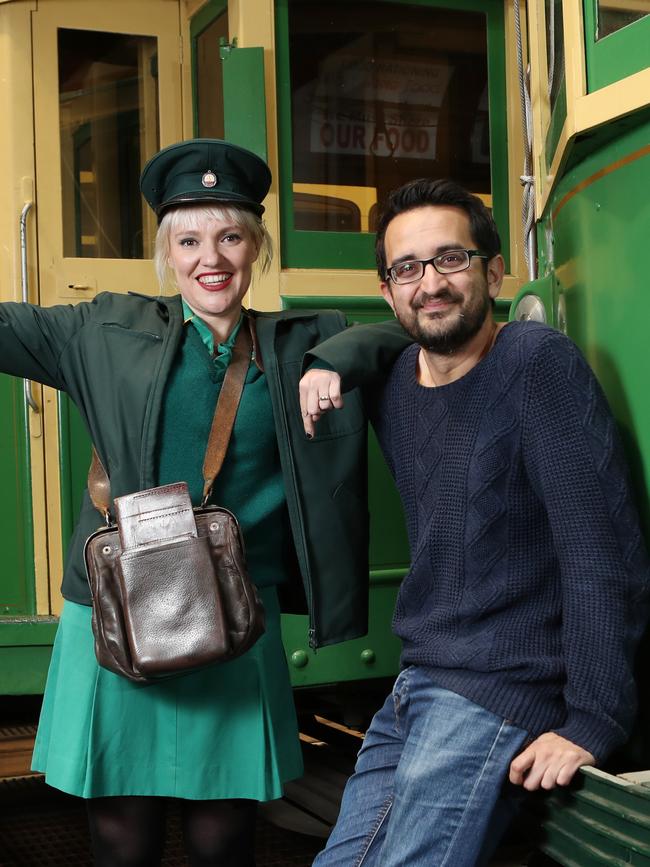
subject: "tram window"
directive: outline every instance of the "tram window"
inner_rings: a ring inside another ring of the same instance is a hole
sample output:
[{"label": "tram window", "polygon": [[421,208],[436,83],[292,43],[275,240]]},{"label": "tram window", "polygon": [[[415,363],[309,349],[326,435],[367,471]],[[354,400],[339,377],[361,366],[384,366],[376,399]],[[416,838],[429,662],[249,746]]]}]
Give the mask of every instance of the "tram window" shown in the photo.
[{"label": "tram window", "polygon": [[626,0],[599,0],[598,5],[597,39],[601,39],[641,19],[650,13],[650,3],[645,0],[636,0],[636,2],[626,2]]},{"label": "tram window", "polygon": [[343,199],[305,193],[294,192],[294,209],[295,227],[300,230],[319,231],[361,231],[361,213],[359,208],[354,202]]},{"label": "tram window", "polygon": [[155,225],[143,204],[137,185],[143,163],[159,149],[158,87],[157,82],[157,39],[149,37],[60,28],[58,35],[59,100],[64,249],[65,257],[141,259],[149,256]]},{"label": "tram window", "polygon": [[[335,200],[349,198],[342,189],[372,187],[380,203],[391,189],[413,178],[423,176],[450,176],[477,193],[491,195],[487,70],[487,33],[485,13],[437,7],[386,2],[369,4],[362,0],[289,0],[289,41],[295,229],[303,229],[305,217],[295,187],[299,185],[328,185],[333,209]],[[321,215],[319,229],[329,231],[359,231],[354,225],[336,218],[326,219]],[[367,215],[374,203],[357,203]],[[362,231],[371,231],[369,219],[362,219]]]},{"label": "tram window", "polygon": [[196,35],[194,42],[195,81],[196,85],[195,94],[197,109],[197,134],[202,137],[224,138],[224,114],[222,65],[219,59],[219,50],[222,42],[228,42],[228,10],[224,10]]},{"label": "tram window", "polygon": [[548,88],[551,113],[564,86],[565,73],[564,40],[562,0],[545,0],[547,61],[548,71]]}]

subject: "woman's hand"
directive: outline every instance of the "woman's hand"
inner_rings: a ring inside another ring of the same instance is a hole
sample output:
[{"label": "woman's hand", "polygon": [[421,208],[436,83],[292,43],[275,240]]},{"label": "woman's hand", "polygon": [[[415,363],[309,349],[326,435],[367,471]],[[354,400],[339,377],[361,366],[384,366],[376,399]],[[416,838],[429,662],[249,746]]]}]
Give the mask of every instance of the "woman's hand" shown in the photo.
[{"label": "woman's hand", "polygon": [[341,382],[339,374],[330,370],[313,368],[306,373],[302,378],[299,384],[300,405],[306,437],[311,439],[315,432],[315,424],[323,413],[335,408],[340,409],[344,404],[340,388]]}]

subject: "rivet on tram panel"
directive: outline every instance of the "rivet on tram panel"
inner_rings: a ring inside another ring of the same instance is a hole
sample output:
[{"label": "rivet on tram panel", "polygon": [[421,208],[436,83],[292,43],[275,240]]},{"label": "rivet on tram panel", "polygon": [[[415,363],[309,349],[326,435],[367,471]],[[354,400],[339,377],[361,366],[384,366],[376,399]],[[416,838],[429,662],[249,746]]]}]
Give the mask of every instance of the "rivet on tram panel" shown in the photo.
[{"label": "rivet on tram panel", "polygon": [[308,664],[309,660],[308,654],[303,650],[297,650],[292,653],[290,658],[293,666],[297,668],[303,668]]}]

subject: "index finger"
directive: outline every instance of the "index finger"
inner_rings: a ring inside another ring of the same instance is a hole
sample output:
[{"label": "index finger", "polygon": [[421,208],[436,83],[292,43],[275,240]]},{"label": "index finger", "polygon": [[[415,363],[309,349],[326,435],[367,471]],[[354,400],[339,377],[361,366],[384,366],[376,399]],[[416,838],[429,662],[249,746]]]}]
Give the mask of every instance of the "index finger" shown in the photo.
[{"label": "index finger", "polygon": [[509,776],[510,782],[516,785],[522,785],[524,781],[527,771],[533,766],[535,759],[535,748],[531,745],[513,759],[510,765]]},{"label": "index finger", "polygon": [[318,415],[319,411],[319,399],[321,386],[319,384],[323,370],[314,369],[304,374],[299,384],[299,390],[300,406],[303,417],[310,415]]},{"label": "index finger", "polygon": [[303,415],[303,424],[305,433],[308,439],[312,439],[315,433],[315,425],[318,420],[319,416],[318,414],[312,415],[308,413]]}]

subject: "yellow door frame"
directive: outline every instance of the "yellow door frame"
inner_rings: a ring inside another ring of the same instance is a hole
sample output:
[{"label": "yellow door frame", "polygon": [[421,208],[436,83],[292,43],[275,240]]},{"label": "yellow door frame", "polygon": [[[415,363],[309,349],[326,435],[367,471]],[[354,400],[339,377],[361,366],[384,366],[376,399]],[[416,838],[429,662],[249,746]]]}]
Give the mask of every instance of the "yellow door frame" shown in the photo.
[{"label": "yellow door frame", "polygon": [[[183,38],[181,27],[181,6],[179,0],[111,0],[110,4],[97,0],[48,0],[39,3],[32,15],[34,106],[33,120],[35,136],[40,302],[45,305],[89,300],[99,291],[136,291],[157,293],[158,287],[150,258],[139,260],[76,258],[63,256],[63,234],[57,44],[57,29],[64,28],[112,32],[156,37],[158,41],[158,79],[160,147],[181,140],[184,130],[183,94],[187,92],[182,70]],[[58,399],[55,390],[43,388],[43,415],[45,451],[45,481],[51,613],[59,614],[63,603],[59,588],[63,565]]]}]

